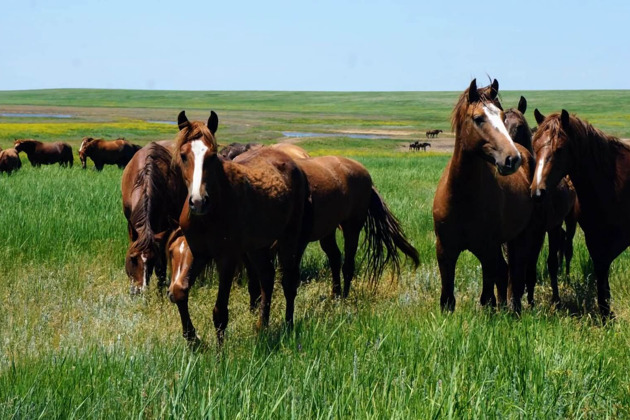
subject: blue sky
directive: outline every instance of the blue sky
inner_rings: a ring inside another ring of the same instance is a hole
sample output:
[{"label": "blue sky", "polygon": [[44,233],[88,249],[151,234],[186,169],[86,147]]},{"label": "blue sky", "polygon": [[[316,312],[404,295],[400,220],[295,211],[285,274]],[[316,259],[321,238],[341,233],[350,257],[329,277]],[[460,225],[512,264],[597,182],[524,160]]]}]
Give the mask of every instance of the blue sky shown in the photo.
[{"label": "blue sky", "polygon": [[395,91],[463,90],[472,78],[496,77],[504,90],[581,89],[630,89],[630,1],[586,2],[565,1],[475,2],[455,0],[411,1],[355,1],[333,0],[311,1],[184,1],[6,0],[0,15],[0,90],[73,87],[102,88],[210,90],[300,90]]}]

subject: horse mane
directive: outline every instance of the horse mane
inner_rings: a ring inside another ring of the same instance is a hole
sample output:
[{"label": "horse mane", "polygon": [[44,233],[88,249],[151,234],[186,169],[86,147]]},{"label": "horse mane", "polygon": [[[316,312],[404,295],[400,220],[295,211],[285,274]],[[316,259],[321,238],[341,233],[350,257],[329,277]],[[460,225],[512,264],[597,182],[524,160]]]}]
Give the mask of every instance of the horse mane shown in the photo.
[{"label": "horse mane", "polygon": [[542,134],[548,132],[551,143],[552,151],[558,147],[558,139],[563,139],[570,138],[571,143],[576,146],[571,148],[574,154],[584,153],[584,156],[591,156],[599,167],[606,170],[614,170],[614,161],[610,156],[619,153],[620,150],[630,152],[630,147],[617,137],[606,134],[589,123],[579,118],[573,114],[569,116],[569,127],[564,128],[561,119],[561,113],[557,112],[547,116],[543,122],[539,125],[534,137],[537,140]]},{"label": "horse mane", "polygon": [[[457,138],[466,118],[466,112],[470,86],[461,94],[451,114],[451,126]],[[484,104],[492,104],[503,110],[498,97],[493,100],[491,96],[491,86],[487,86],[482,88],[478,88],[477,91],[480,98],[479,100]]]},{"label": "horse mane", "polygon": [[134,244],[134,248],[140,252],[151,250],[156,251],[155,236],[155,232],[151,223],[156,221],[156,210],[160,214],[165,210],[158,208],[154,209],[154,204],[166,206],[169,205],[168,186],[168,172],[166,175],[159,167],[160,163],[169,169],[171,157],[169,151],[165,148],[154,143],[147,145],[147,155],[144,167],[138,173],[134,181],[133,190],[140,189],[142,199],[134,208],[130,216],[130,223],[138,233],[138,237]]},{"label": "horse mane", "polygon": [[182,145],[191,140],[203,137],[217,149],[219,149],[215,138],[206,125],[206,124],[200,121],[189,121],[187,125],[179,131],[175,141],[175,147],[173,148],[171,166],[177,166],[181,164],[181,159],[179,151]]}]

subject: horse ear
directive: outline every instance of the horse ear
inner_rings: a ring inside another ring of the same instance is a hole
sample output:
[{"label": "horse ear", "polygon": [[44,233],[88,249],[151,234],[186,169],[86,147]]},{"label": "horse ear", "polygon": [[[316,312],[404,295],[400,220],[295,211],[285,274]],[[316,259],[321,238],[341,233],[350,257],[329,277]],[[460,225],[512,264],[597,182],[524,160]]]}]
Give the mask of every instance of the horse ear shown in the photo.
[{"label": "horse ear", "polygon": [[567,111],[563,109],[561,112],[561,122],[564,129],[568,128],[569,126],[570,117],[568,112]]},{"label": "horse ear", "polygon": [[534,113],[535,119],[539,126],[545,120],[545,116],[539,112],[540,111],[536,108],[534,111]]},{"label": "horse ear", "polygon": [[178,124],[179,130],[183,130],[184,128],[188,127],[190,123],[185,114],[185,111],[183,110],[179,113],[178,118]]},{"label": "horse ear", "polygon": [[213,135],[215,134],[218,128],[218,115],[213,111],[211,111],[210,117],[209,117],[207,125],[209,129]]},{"label": "horse ear", "polygon": [[494,79],[491,85],[490,97],[493,101],[498,96],[499,86],[497,79]]},{"label": "horse ear", "polygon": [[471,103],[478,102],[480,98],[477,88],[476,79],[473,79],[469,87],[468,92],[468,102]]},{"label": "horse ear", "polygon": [[526,99],[522,96],[521,95],[517,108],[522,114],[525,114],[527,107],[527,103]]}]

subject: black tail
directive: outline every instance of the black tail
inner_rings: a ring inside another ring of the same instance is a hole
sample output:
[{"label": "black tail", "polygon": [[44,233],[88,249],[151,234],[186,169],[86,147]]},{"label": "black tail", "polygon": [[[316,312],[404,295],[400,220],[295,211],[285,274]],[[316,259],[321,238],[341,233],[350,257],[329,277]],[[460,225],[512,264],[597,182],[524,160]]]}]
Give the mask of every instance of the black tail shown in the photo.
[{"label": "black tail", "polygon": [[394,271],[397,278],[400,274],[400,259],[397,251],[398,249],[413,260],[416,267],[419,265],[419,256],[418,252],[408,241],[401,227],[399,222],[387,207],[385,203],[373,186],[371,196],[367,219],[365,227],[367,247],[368,275],[370,282],[377,282],[384,270],[385,265],[389,263],[393,265]]}]

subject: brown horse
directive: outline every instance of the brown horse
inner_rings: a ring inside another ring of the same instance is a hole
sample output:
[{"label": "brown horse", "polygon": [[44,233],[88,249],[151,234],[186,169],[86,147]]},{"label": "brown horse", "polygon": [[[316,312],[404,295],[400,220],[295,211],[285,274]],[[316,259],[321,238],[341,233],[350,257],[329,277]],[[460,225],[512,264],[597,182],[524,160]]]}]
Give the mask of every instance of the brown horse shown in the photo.
[{"label": "brown horse", "polygon": [[0,151],[0,173],[10,173],[21,168],[21,161],[18,152],[13,148]]},{"label": "brown horse", "polygon": [[120,168],[124,168],[129,162],[136,152],[141,149],[141,146],[132,144],[121,138],[112,141],[108,141],[101,139],[96,139],[89,137],[84,137],[79,150],[79,156],[83,169],[86,169],[87,158],[91,158],[94,163],[96,170],[102,170],[105,164],[117,165]]},{"label": "brown horse", "polygon": [[426,132],[426,137],[429,138],[437,138],[439,134],[443,132],[443,130],[437,129],[433,129],[435,130],[430,130]]},{"label": "brown horse", "polygon": [[[481,262],[483,275],[482,305],[496,305],[493,285],[497,285],[499,302],[504,303],[507,297],[508,272],[511,285],[511,298],[514,309],[519,312],[521,305],[520,301],[524,290],[524,276],[527,263],[530,238],[526,231],[533,211],[533,205],[529,195],[530,176],[534,161],[528,151],[520,145],[514,144],[505,127],[503,113],[497,105],[498,83],[495,79],[491,86],[479,90],[474,79],[459,99],[452,113],[452,123],[455,134],[454,153],[440,179],[434,199],[433,210],[437,257],[442,281],[440,304],[443,310],[453,310],[456,302],[454,292],[455,267],[460,253],[465,250],[471,251]],[[508,242],[508,267],[503,257],[502,244]]]},{"label": "brown horse", "polygon": [[[558,287],[558,269],[563,257],[565,257],[565,270],[568,277],[570,270],[570,264],[573,253],[573,238],[575,234],[577,223],[577,197],[571,181],[567,177],[559,182],[556,188],[552,191],[551,198],[537,213],[542,216],[537,225],[538,233],[534,242],[532,252],[537,256],[540,252],[544,239],[545,232],[547,232],[549,241],[549,249],[547,264],[552,290],[552,302],[556,303],[560,302]],[[523,145],[533,156],[532,139],[532,133],[524,116],[527,108],[527,100],[521,95],[517,108],[511,108],[505,111],[505,125],[514,142]],[[527,284],[528,301],[532,306],[534,302],[534,290],[536,282],[536,265],[537,257],[532,256],[531,265],[528,269]],[[563,221],[566,227],[566,232],[562,227]]]},{"label": "brown horse", "polygon": [[280,150],[287,154],[294,159],[306,159],[312,157],[304,149],[294,144],[288,143],[277,143],[270,146],[271,148],[275,148],[276,150]]},{"label": "brown horse", "polygon": [[306,243],[303,215],[307,199],[307,182],[304,174],[289,156],[272,148],[264,148],[250,153],[238,163],[218,158],[216,141],[214,135],[218,127],[218,117],[213,111],[206,125],[198,121],[190,122],[183,111],[178,116],[179,133],[173,163],[180,167],[189,192],[179,222],[193,256],[188,272],[171,283],[169,290],[169,298],[177,304],[182,322],[184,338],[196,341],[196,333],[188,312],[188,293],[198,274],[211,258],[216,262],[219,275],[219,290],[212,318],[221,344],[228,322],[228,304],[231,285],[235,269],[243,254],[247,256],[258,279],[262,292],[258,327],[268,324],[275,272],[271,248],[275,246],[282,273],[282,284],[286,302],[285,320],[290,326],[293,321],[294,303],[299,282],[299,265]]},{"label": "brown horse", "polygon": [[259,143],[247,143],[245,144],[236,142],[224,147],[218,152],[218,156],[222,157],[225,159],[232,160],[238,156],[246,152],[251,150],[255,150],[264,146]]},{"label": "brown horse", "polygon": [[43,165],[58,163],[62,166],[73,166],[73,160],[72,149],[69,144],[62,142],[45,143],[31,139],[17,139],[14,143],[14,147],[17,152],[25,152],[32,166],[37,167]]},{"label": "brown horse", "polygon": [[597,283],[598,303],[601,314],[605,319],[612,315],[610,308],[609,268],[614,259],[630,245],[630,148],[616,137],[607,135],[563,109],[562,112],[549,115],[540,122],[533,140],[534,149],[537,156],[536,174],[531,186],[531,196],[538,200],[545,200],[548,191],[553,188],[567,175],[572,179],[580,204],[579,222],[584,232],[586,244],[593,262]]},{"label": "brown horse", "polygon": [[154,268],[160,285],[166,283],[166,263],[164,255],[164,244],[170,233],[176,227],[186,195],[186,190],[181,181],[181,175],[177,173],[177,167],[172,167],[170,151],[156,143],[151,143],[135,154],[123,172],[121,183],[123,211],[128,222],[128,231],[130,244],[126,255],[125,268],[131,283],[131,294],[143,291],[147,287]]}]

